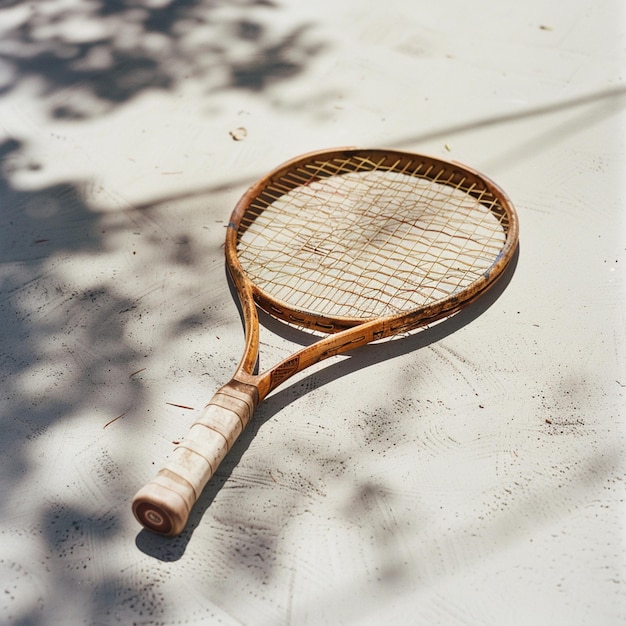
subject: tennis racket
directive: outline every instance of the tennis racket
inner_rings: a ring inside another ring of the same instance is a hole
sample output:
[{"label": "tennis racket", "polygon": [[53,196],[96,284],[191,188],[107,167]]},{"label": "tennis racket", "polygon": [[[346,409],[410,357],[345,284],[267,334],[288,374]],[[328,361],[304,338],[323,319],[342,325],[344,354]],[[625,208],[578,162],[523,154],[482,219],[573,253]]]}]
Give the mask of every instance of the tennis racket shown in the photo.
[{"label": "tennis racket", "polygon": [[[192,506],[266,395],[295,374],[320,361],[371,342],[416,329],[457,313],[494,286],[511,260],[518,243],[518,219],[510,200],[495,183],[465,166],[429,157],[389,150],[342,149],[308,154],[287,162],[256,182],[237,203],[227,228],[225,251],[227,266],[240,300],[245,330],[245,351],[232,380],[220,388],[156,477],[137,493],[132,504],[135,516],[147,529],[165,535],[177,535],[184,529]],[[318,339],[265,371],[254,373],[260,349],[257,307],[290,325],[316,332]]]}]

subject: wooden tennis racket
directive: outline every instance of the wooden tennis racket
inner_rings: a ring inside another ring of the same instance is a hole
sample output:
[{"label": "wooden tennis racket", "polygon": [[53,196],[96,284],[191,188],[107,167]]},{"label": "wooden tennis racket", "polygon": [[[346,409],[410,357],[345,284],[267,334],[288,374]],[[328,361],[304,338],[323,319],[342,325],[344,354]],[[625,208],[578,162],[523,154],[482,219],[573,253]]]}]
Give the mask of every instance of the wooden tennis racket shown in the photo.
[{"label": "wooden tennis racket", "polygon": [[[191,509],[219,465],[249,421],[257,405],[277,386],[311,365],[329,357],[381,339],[424,326],[460,311],[492,287],[513,258],[518,239],[518,220],[511,202],[498,186],[480,174],[462,165],[424,156],[388,150],[343,149],[309,154],[289,161],[255,183],[238,202],[228,224],[225,246],[226,262],[241,303],[245,328],[245,352],[232,380],[220,388],[157,476],[136,494],[132,507],[138,522],[158,534],[177,535],[184,529]],[[254,373],[259,351],[259,328],[257,307],[289,324],[321,333],[318,340],[261,373]]]}]

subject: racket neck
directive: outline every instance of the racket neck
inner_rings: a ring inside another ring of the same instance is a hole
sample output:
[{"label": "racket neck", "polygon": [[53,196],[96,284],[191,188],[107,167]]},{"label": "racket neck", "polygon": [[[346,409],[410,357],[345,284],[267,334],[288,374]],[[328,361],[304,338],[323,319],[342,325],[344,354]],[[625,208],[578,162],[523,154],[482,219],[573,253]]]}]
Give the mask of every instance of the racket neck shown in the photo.
[{"label": "racket neck", "polygon": [[330,357],[345,353],[373,342],[430,325],[457,312],[463,307],[455,303],[454,297],[450,297],[448,301],[442,301],[426,309],[408,315],[374,319],[354,327],[329,335],[313,344],[305,347],[288,357],[270,369],[255,375],[248,374],[240,368],[235,379],[254,386],[259,390],[259,403],[274,389],[299,372]]},{"label": "racket neck", "polygon": [[259,395],[259,401],[263,400],[270,392],[296,374],[321,361],[331,357],[365,345],[389,335],[382,330],[380,320],[373,323],[365,323],[357,327],[350,328],[335,334],[330,335],[311,345],[305,347],[291,355],[270,369],[255,375],[248,374],[240,369],[234,379],[253,386],[257,388]]}]

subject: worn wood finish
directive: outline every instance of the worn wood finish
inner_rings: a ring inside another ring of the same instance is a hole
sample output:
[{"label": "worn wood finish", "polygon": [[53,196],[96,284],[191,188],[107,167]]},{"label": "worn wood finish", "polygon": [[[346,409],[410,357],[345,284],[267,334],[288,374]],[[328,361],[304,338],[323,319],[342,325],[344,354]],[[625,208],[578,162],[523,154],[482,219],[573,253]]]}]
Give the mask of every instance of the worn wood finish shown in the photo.
[{"label": "worn wood finish", "polygon": [[[230,218],[226,238],[226,261],[241,302],[246,336],[244,353],[233,379],[216,393],[158,476],[139,491],[132,502],[135,516],[147,529],[166,535],[177,535],[184,529],[191,509],[214,472],[250,420],[256,406],[278,385],[314,363],[371,342],[421,327],[458,312],[495,285],[512,258],[518,243],[518,220],[511,202],[496,184],[475,171],[455,163],[397,151],[343,149],[309,154],[285,163],[253,185],[239,201]],[[259,351],[259,328],[257,306],[286,322],[327,334],[314,344],[300,350],[264,372],[253,373]],[[435,268],[434,273],[417,279],[424,266]],[[338,306],[331,300],[336,291],[346,304]],[[312,299],[319,308],[301,305]],[[272,239],[277,232],[282,239]]]}]

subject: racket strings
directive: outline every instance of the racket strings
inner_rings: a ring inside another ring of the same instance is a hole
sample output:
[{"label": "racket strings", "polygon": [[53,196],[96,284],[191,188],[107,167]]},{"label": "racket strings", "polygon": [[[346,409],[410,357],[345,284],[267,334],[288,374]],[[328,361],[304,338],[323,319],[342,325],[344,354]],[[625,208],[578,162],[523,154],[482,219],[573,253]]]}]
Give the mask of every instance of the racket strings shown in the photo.
[{"label": "racket strings", "polygon": [[385,165],[384,158],[376,161],[360,157],[309,163],[288,171],[265,188],[251,204],[242,218],[239,231],[238,256],[249,278],[266,293],[294,309],[313,311],[324,316],[370,318],[417,308],[462,289],[485,273],[496,259],[506,239],[507,217],[490,190],[478,188],[453,172],[441,170],[433,173],[433,163],[395,162]]},{"label": "racket strings", "polygon": [[[324,251],[326,269],[332,276],[333,270],[337,270],[337,263],[343,259],[345,264],[345,251],[339,247],[333,256],[332,252]],[[364,266],[359,263],[359,259],[363,258],[363,249],[357,251],[354,247],[350,252],[354,260],[352,264],[353,269],[358,271],[360,277],[372,266],[372,260]],[[315,234],[317,238],[313,243],[307,232],[306,240],[301,250],[314,253],[318,255],[322,252],[320,244],[324,239],[319,232]],[[391,257],[389,257],[385,265],[378,267],[378,273],[370,273],[378,278],[378,282],[383,281],[393,280],[393,273],[384,271],[390,264]],[[420,285],[413,280],[409,279],[404,287],[400,287],[396,292],[406,290],[412,291],[415,290],[419,291]],[[310,301],[313,298],[324,298],[325,294],[321,291],[316,294],[308,290],[304,292]],[[443,282],[443,278],[438,277],[432,269],[427,273],[430,274],[430,282]],[[379,284],[373,284],[370,282],[366,287],[368,291],[379,292],[382,286]],[[336,283],[331,285],[327,282],[325,289],[326,292],[336,291]],[[358,295],[356,289],[350,288],[345,291],[346,295],[352,296]],[[395,251],[397,257],[399,253],[404,253],[407,251],[401,246],[396,246]],[[336,262],[329,266],[328,258],[334,256]],[[374,237],[370,236],[366,238],[366,243],[373,243]],[[328,303],[332,306],[332,304],[337,299],[334,297],[328,299]],[[285,267],[282,267],[281,272],[283,274],[291,275],[291,271],[285,272]],[[393,238],[394,233],[390,233],[387,239],[389,241]],[[356,285],[363,284],[353,280],[352,285]],[[268,264],[266,269],[274,271],[274,269]],[[402,224],[402,221],[398,221],[397,231]],[[427,259],[427,253],[423,253],[423,258]],[[430,228],[424,228],[425,231],[434,230]],[[377,244],[376,248],[380,250],[381,246]],[[434,259],[438,259],[440,255],[435,255]],[[380,302],[382,299],[378,297],[375,299]],[[300,305],[306,305],[306,302],[301,302]],[[289,284],[289,288],[293,288],[293,284]],[[301,228],[298,235],[302,235]],[[306,262],[302,267],[306,269]],[[400,265],[396,269],[401,271]],[[396,272],[396,280],[398,277],[398,272]],[[450,246],[447,252],[450,253]],[[269,249],[268,245],[265,249]],[[438,228],[435,230],[442,230]]]}]

